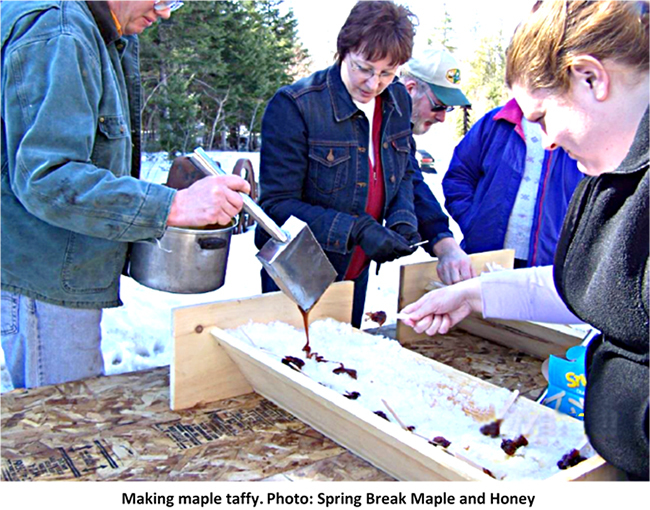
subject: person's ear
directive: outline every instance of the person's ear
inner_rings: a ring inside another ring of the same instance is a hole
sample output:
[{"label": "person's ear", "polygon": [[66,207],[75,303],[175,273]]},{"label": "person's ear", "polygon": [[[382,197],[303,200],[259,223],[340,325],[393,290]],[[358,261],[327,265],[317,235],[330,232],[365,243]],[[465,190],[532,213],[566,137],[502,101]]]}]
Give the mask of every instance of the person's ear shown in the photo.
[{"label": "person's ear", "polygon": [[574,84],[589,90],[597,101],[603,101],[609,97],[611,84],[610,80],[610,76],[608,72],[600,61],[588,55],[576,57],[571,65],[570,70]]},{"label": "person's ear", "polygon": [[416,90],[417,85],[415,81],[411,80],[407,80],[403,83],[407,91],[412,98]]}]

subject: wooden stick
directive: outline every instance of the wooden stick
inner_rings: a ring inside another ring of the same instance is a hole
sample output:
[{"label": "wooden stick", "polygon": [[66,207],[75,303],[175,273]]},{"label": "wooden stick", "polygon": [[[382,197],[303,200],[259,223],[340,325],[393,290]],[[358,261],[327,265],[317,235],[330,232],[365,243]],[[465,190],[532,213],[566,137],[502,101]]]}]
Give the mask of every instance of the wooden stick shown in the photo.
[{"label": "wooden stick", "polygon": [[388,410],[396,420],[403,429],[408,430],[407,426],[403,423],[394,411],[387,402],[383,399],[381,399],[382,402]]},{"label": "wooden stick", "polygon": [[478,469],[482,471],[483,471],[483,467],[461,454],[457,452],[449,452],[457,458]]},{"label": "wooden stick", "polygon": [[514,390],[511,395],[509,399],[505,404],[501,412],[496,415],[496,419],[499,420],[503,420],[503,418],[509,409],[513,404],[518,397],[519,396],[519,392],[518,390]]},{"label": "wooden stick", "polygon": [[430,291],[436,289],[447,287],[447,285],[440,281],[435,280],[431,280],[425,287],[425,291]]},{"label": "wooden stick", "polygon": [[250,336],[242,329],[240,329],[241,333],[250,341],[251,345],[257,348],[259,348],[258,347]]}]

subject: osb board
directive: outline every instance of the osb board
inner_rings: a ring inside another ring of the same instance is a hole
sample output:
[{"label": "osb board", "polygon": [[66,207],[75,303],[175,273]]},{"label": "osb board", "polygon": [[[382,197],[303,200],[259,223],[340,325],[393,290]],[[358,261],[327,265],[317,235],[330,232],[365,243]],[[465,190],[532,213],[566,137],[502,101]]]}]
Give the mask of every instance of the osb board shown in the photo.
[{"label": "osb board", "polygon": [[408,344],[409,349],[422,355],[511,391],[518,390],[521,395],[531,400],[536,400],[547,387],[547,382],[542,373],[541,369],[542,361],[534,357],[521,352],[478,337],[459,329],[454,329],[444,336],[429,337],[414,341]]},{"label": "osb board", "polygon": [[180,412],[170,411],[168,397],[169,372],[166,367],[142,372],[99,378],[30,390],[16,390],[2,395],[2,436],[1,467],[3,480],[186,480],[256,481],[277,479],[290,480],[340,480],[363,481],[392,479],[257,394],[253,393]]},{"label": "osb board", "polygon": [[[208,402],[252,392],[252,388],[226,356],[223,356],[219,347],[215,348],[214,340],[208,332],[211,327],[216,326],[227,329],[252,319],[264,323],[279,320],[302,328],[303,319],[297,305],[280,291],[268,294],[196,306],[178,308],[173,311],[174,348],[171,369],[170,398],[172,409],[182,409],[191,407],[203,402]],[[330,286],[310,312],[309,321],[329,317],[349,323],[352,306],[353,282],[339,282]]]},{"label": "osb board", "polygon": [[[541,359],[547,359],[549,355],[564,356],[568,348],[580,344],[583,334],[565,325],[547,324],[536,322],[484,319],[478,315],[474,314],[459,323],[456,327],[480,337],[526,353]],[[433,261],[401,266],[398,302],[399,310],[423,296],[432,282],[440,282],[437,272],[437,259]],[[498,250],[494,251],[470,255],[474,269],[477,274],[487,270],[487,262],[495,263],[506,269],[512,269],[514,261],[514,250]],[[409,327],[400,322],[397,326],[397,338],[402,344],[407,345],[417,340],[428,338],[426,334],[417,334]]]},{"label": "osb board", "polygon": [[[492,480],[481,469],[449,455],[443,450],[383,419],[366,409],[269,357],[261,351],[237,339],[224,330],[215,327],[212,331],[226,352],[256,391],[279,405],[326,435],[397,479],[415,481],[438,480]],[[414,353],[410,352],[413,364],[425,364],[448,377],[459,387],[496,389],[493,385]],[[530,408],[530,414],[547,415],[556,421],[574,419],[524,399],[520,403]],[[580,476],[599,478],[609,478],[609,468],[601,458],[591,461],[589,473],[580,472]],[[563,479],[572,479],[572,471],[568,469]]]}]

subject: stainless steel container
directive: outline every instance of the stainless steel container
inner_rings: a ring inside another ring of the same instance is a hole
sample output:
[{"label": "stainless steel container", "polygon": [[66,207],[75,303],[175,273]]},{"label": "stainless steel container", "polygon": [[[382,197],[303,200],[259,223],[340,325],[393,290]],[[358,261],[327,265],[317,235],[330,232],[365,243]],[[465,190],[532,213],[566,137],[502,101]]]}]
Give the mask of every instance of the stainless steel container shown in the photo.
[{"label": "stainless steel container", "polygon": [[188,294],[209,292],[218,289],[224,284],[231,237],[237,223],[230,226],[213,230],[203,230],[186,228],[168,227],[161,240],[152,242],[138,242],[133,244],[131,252],[129,271],[130,276],[143,285],[158,290],[175,293]]}]

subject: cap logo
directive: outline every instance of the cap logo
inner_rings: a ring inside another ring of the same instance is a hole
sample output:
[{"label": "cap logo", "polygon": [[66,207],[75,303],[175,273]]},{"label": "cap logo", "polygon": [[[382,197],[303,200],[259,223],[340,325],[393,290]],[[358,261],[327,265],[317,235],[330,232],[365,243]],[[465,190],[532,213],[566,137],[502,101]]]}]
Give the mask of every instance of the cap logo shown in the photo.
[{"label": "cap logo", "polygon": [[446,72],[446,78],[450,83],[455,84],[456,84],[460,82],[460,70],[458,69],[451,69]]}]

